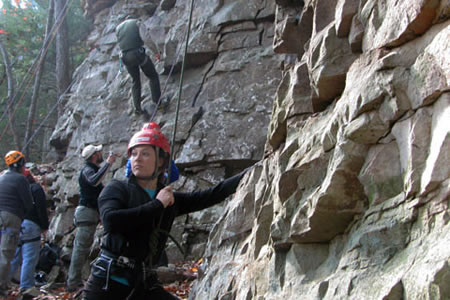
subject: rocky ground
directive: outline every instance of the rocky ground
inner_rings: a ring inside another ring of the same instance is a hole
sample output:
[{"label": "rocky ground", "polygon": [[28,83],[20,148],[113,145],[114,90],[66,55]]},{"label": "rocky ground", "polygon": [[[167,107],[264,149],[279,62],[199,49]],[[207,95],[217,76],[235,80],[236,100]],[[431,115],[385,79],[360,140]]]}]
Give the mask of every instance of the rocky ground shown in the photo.
[{"label": "rocky ground", "polygon": [[[157,271],[160,279],[163,284],[165,289],[176,295],[181,299],[188,299],[192,281],[197,278],[198,272],[203,260],[198,261],[191,261],[181,262],[174,265],[170,265],[167,267],[160,267]],[[39,290],[40,294],[35,296],[27,295],[23,295],[19,292],[19,288],[16,283],[8,295],[4,300],[23,300],[27,299],[42,300],[71,299],[81,299],[83,289],[70,293],[66,291],[63,282],[52,282],[43,286]]]}]

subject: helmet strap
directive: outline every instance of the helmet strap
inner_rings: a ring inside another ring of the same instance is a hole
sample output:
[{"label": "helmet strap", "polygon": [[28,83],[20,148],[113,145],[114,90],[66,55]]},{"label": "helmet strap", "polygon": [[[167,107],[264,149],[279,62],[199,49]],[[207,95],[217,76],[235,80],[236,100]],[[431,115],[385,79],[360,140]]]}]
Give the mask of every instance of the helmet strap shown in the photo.
[{"label": "helmet strap", "polygon": [[153,173],[150,177],[151,181],[159,176],[159,147],[155,147],[154,145],[155,155],[155,169]]},{"label": "helmet strap", "polygon": [[17,163],[14,163],[10,165],[9,168],[11,170],[16,172],[21,173],[21,171],[22,165],[17,165]]},{"label": "helmet strap", "polygon": [[22,158],[21,158],[16,162],[15,162],[9,166],[9,168],[16,171],[20,173],[20,169],[25,165],[25,160]]}]

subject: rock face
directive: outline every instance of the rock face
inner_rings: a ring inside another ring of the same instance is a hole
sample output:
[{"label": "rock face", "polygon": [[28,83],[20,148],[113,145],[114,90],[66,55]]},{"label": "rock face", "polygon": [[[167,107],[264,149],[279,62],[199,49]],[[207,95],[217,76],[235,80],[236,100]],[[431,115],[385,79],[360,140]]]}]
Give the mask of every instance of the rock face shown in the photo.
[{"label": "rock face", "polygon": [[277,1],[274,46],[275,53],[285,54],[283,77],[276,94],[265,149],[265,157],[243,180],[238,191],[209,235],[205,267],[190,296],[194,299],[450,299],[450,228],[449,219],[450,181],[450,55],[450,3],[446,1],[413,0],[403,1],[314,0],[310,1]]},{"label": "rock face", "polygon": [[[195,1],[181,97],[174,155],[181,177],[175,185],[175,189],[190,191],[208,187],[262,159],[267,129],[271,116],[272,102],[281,78],[280,66],[283,58],[273,52],[271,47],[274,35],[275,3],[268,1],[252,1],[244,3],[237,1]],[[64,257],[70,258],[72,236],[66,234],[72,225],[72,217],[79,198],[78,174],[83,164],[80,154],[84,146],[91,143],[104,144],[104,158],[110,150],[121,155],[106,178],[105,184],[113,177],[123,179],[127,144],[133,133],[140,129],[144,123],[143,118],[134,114],[131,93],[131,78],[119,60],[119,49],[116,42],[115,27],[128,16],[140,18],[144,41],[153,40],[161,52],[161,61],[155,63],[160,75],[163,104],[152,120],[160,124],[164,133],[171,139],[173,133],[178,98],[181,66],[183,60],[190,5],[190,1],[130,1],[85,1],[86,15],[93,17],[95,26],[87,41],[92,49],[87,58],[75,73],[72,88],[64,103],[65,114],[59,119],[50,141],[54,149],[52,156],[59,160],[57,179],[52,188],[56,198],[61,199],[51,230],[52,237],[64,244]],[[174,245],[169,246],[169,257],[173,260],[202,257],[208,233],[222,211],[221,205],[211,209],[179,219],[173,233],[187,250],[187,257],[182,257]],[[141,73],[143,105],[152,115],[154,106],[151,99],[149,80]]]},{"label": "rock face", "polygon": [[[198,299],[450,299],[450,226],[449,222],[450,176],[450,2],[445,0],[420,0],[398,1],[355,0],[251,1],[196,1],[181,101],[181,110],[176,139],[176,161],[182,172],[177,188],[187,190],[205,187],[255,162],[255,167],[248,172],[235,195],[225,206],[180,219],[174,231],[182,238],[192,258],[204,255],[205,262],[189,298]],[[169,135],[173,129],[184,36],[187,22],[189,1],[136,2],[114,1],[110,8],[102,9],[95,17],[96,27],[89,40],[93,48],[88,58],[77,70],[75,83],[65,107],[66,111],[50,141],[61,160],[55,191],[63,201],[61,212],[69,216],[78,198],[76,175],[82,164],[79,154],[83,144],[95,142],[124,154],[129,136],[144,123],[131,113],[130,78],[126,73],[119,73],[118,51],[113,29],[126,15],[133,14],[141,19],[164,55],[159,65],[164,97],[171,100],[163,113],[159,111],[155,119]],[[114,165],[113,177],[123,177],[124,157]],[[204,254],[201,235],[192,235],[194,228],[209,238]],[[151,108],[151,100],[147,96],[143,107]],[[146,82],[143,93],[150,95]],[[171,259],[180,258],[172,251]]]}]

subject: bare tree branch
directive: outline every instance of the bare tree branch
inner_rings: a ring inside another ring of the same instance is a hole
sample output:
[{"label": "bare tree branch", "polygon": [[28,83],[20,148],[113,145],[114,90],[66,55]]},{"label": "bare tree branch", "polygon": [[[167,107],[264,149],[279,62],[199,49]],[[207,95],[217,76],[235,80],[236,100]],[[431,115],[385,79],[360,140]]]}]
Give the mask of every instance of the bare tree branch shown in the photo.
[{"label": "bare tree branch", "polygon": [[6,74],[8,82],[8,89],[6,105],[6,109],[8,112],[9,122],[8,122],[13,139],[17,149],[20,149],[19,139],[14,129],[14,115],[12,109],[12,103],[14,96],[15,91],[14,90],[14,81],[9,57],[8,53],[4,48],[2,39],[0,39],[0,51],[2,54],[5,67],[6,71]]},{"label": "bare tree branch", "polygon": [[[65,17],[68,9],[67,0],[59,0],[55,2],[55,16],[58,18],[62,17],[61,21],[60,26],[57,32],[56,41],[56,77],[58,89],[58,98],[61,96],[70,84],[71,80],[69,63],[69,48],[68,27],[67,22]],[[62,115],[62,107],[58,107],[58,116]]]},{"label": "bare tree branch", "polygon": [[51,42],[51,30],[53,25],[54,11],[54,0],[49,0],[49,4],[47,20],[45,35],[43,46],[40,53],[39,61],[37,67],[31,100],[30,107],[28,114],[26,127],[24,141],[24,150],[26,157],[28,157],[29,151],[29,146],[31,134],[35,118],[41,80],[45,67],[45,61],[48,51],[49,46]]}]

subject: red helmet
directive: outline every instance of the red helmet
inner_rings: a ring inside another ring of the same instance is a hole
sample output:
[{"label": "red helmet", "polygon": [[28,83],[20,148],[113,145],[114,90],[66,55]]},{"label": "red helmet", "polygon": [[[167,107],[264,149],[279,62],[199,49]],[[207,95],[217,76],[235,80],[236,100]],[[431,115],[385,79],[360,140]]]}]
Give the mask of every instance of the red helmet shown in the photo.
[{"label": "red helmet", "polygon": [[31,176],[31,173],[29,169],[27,168],[25,168],[23,175],[26,177]]},{"label": "red helmet", "polygon": [[154,129],[144,129],[134,134],[130,141],[128,145],[128,156],[130,156],[132,148],[138,145],[151,145],[156,146],[160,148],[167,153],[170,154],[170,146],[169,142],[167,138],[161,131]]},{"label": "red helmet", "polygon": [[144,125],[141,130],[145,130],[154,129],[160,131],[161,131],[160,125],[155,122],[150,122],[145,124]]}]

